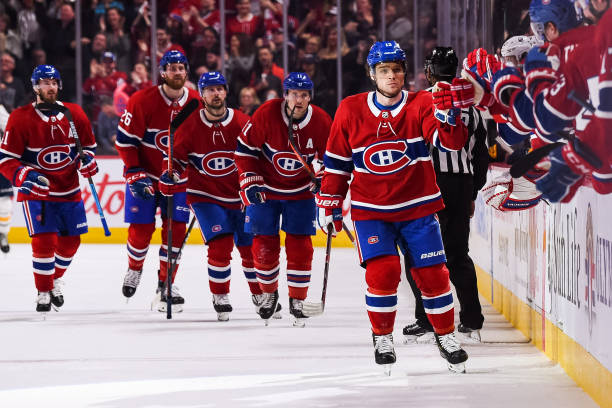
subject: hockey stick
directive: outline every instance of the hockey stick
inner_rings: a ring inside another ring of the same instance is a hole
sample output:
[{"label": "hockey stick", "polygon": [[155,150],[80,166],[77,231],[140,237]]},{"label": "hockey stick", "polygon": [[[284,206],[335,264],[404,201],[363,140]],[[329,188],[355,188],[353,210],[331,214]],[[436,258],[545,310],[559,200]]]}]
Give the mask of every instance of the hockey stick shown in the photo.
[{"label": "hockey stick", "polygon": [[[522,176],[526,173],[551,152],[557,148],[563,146],[566,142],[556,142],[544,146],[531,152],[522,158],[516,161],[512,166],[510,170],[510,174],[514,179]],[[576,145],[576,143],[580,144],[581,151],[586,161],[596,168],[602,167],[602,162],[594,152],[572,135],[566,132],[557,134],[562,138],[566,140],[572,140]],[[568,93],[568,99],[572,100],[585,109],[593,113],[596,109],[587,101],[585,101],[576,96],[573,90]]]},{"label": "hockey stick", "polygon": [[[178,254],[177,252],[176,260],[180,259],[183,249],[185,246],[189,236],[194,226],[196,219],[195,215],[191,220],[180,248]],[[176,263],[175,265],[174,263],[173,268],[170,272],[172,275],[174,272],[175,267],[176,269]]]},{"label": "hockey stick", "polygon": [[[55,110],[64,113],[69,123],[71,131],[75,140],[75,144],[78,152],[79,157],[82,163],[84,162],[85,156],[78,134],[76,130],[70,110],[65,106],[54,103],[55,104],[47,103],[41,103],[36,105],[36,108],[40,110],[47,110],[51,111]],[[87,177],[90,188],[93,197],[99,214],[104,231],[104,236],[110,236],[111,234],[107,223],[105,217],[94,183],[91,176]]]},{"label": "hockey stick", "polygon": [[[293,134],[293,116],[295,109],[295,104],[289,115],[288,126],[288,137],[290,146],[296,156],[301,163],[308,174],[312,182],[320,189],[320,182],[300,153],[299,148]],[[355,244],[355,240],[354,237],[346,225],[343,220],[342,224],[342,228],[347,235],[351,242],[351,243]]]},{"label": "hockey stick", "polygon": [[303,305],[303,313],[308,317],[319,315],[323,313],[325,306],[327,285],[328,279],[329,264],[330,260],[331,244],[333,233],[333,225],[329,223],[327,233],[326,250],[325,265],[324,267],[323,284],[321,299],[321,303],[317,303],[305,302]]},{"label": "hockey stick", "polygon": [[[167,221],[168,225],[167,240],[167,293],[167,300],[166,314],[167,319],[172,319],[172,298],[171,294],[172,278],[172,273],[174,269],[173,258],[172,224],[174,205],[174,197],[172,195],[167,198]],[[172,177],[173,169],[173,148],[174,134],[177,129],[198,106],[199,102],[195,99],[191,99],[186,105],[170,123],[169,131],[167,152],[168,156],[168,171],[169,177]]]}]

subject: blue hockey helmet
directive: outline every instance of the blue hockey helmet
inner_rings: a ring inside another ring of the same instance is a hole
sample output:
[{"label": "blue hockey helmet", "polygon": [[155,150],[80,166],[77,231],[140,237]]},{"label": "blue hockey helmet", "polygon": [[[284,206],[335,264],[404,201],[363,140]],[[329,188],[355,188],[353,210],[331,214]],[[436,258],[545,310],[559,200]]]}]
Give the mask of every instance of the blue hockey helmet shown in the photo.
[{"label": "blue hockey helmet", "polygon": [[370,49],[367,58],[367,63],[373,73],[373,71],[375,66],[380,63],[385,62],[400,62],[405,68],[406,54],[396,41],[386,41],[382,42],[380,41],[374,43]]},{"label": "blue hockey helmet", "polygon": [[31,76],[31,83],[33,87],[36,87],[41,79],[57,79],[59,89],[62,89],[62,83],[59,71],[55,67],[51,65],[38,65],[34,70]]},{"label": "blue hockey helmet", "polygon": [[201,96],[204,88],[211,86],[222,85],[227,89],[227,83],[225,78],[220,72],[212,71],[210,72],[203,73],[200,77],[198,81],[198,90]]},{"label": "blue hockey helmet", "polygon": [[302,72],[292,72],[283,80],[283,88],[285,93],[289,90],[306,90],[312,93],[314,86],[312,81],[306,73]]},{"label": "blue hockey helmet", "polygon": [[547,41],[545,34],[545,27],[546,23],[550,22],[554,23],[558,31],[561,33],[565,32],[577,26],[581,22],[577,14],[572,0],[532,0],[530,5],[529,12],[532,30],[537,37],[543,41]]},{"label": "blue hockey helmet", "polygon": [[170,50],[165,53],[162,57],[159,64],[159,69],[160,73],[165,72],[167,65],[174,63],[180,63],[184,64],[186,70],[189,71],[189,66],[187,58],[184,54],[177,50]]}]

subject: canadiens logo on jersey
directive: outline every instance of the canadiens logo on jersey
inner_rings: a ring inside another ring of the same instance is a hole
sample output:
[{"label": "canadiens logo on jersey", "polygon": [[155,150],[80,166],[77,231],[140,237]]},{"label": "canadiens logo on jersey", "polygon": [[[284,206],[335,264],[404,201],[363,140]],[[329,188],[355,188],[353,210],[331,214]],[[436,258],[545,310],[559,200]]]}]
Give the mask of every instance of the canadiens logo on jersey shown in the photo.
[{"label": "canadiens logo on jersey", "polygon": [[366,148],[363,153],[363,162],[366,169],[371,173],[383,175],[394,173],[402,169],[411,163],[411,160],[407,153],[408,149],[408,144],[401,139],[396,141],[386,141],[373,144]]},{"label": "canadiens logo on jersey", "polygon": [[216,151],[205,155],[200,161],[200,168],[199,169],[208,175],[214,177],[222,177],[230,174],[236,170],[236,166],[234,160],[234,151]]},{"label": "canadiens logo on jersey", "polygon": [[40,150],[37,156],[37,163],[42,169],[49,170],[59,170],[71,164],[73,160],[70,147],[66,145],[52,145]]},{"label": "canadiens logo on jersey", "polygon": [[303,165],[295,155],[295,154],[288,152],[277,152],[272,155],[272,162],[278,173],[282,175],[287,177],[291,177],[295,176],[301,172]]},{"label": "canadiens logo on jersey", "polygon": [[155,145],[157,149],[163,152],[167,151],[168,147],[169,131],[167,130],[160,130],[155,136],[155,140],[154,138]]}]

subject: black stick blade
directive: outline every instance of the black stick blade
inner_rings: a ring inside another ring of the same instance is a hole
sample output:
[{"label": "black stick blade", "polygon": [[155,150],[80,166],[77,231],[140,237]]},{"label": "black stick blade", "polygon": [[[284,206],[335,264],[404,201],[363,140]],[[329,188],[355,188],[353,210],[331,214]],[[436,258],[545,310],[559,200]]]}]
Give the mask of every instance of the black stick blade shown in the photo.
[{"label": "black stick blade", "polygon": [[556,142],[544,146],[533,151],[522,158],[516,161],[512,166],[510,170],[510,174],[513,178],[517,178],[522,176],[535,166],[537,163],[545,157],[556,148],[564,145],[564,142]]},{"label": "black stick blade", "polygon": [[173,132],[188,118],[190,114],[194,112],[198,108],[199,104],[198,99],[191,99],[172,121],[170,125],[170,131]]}]

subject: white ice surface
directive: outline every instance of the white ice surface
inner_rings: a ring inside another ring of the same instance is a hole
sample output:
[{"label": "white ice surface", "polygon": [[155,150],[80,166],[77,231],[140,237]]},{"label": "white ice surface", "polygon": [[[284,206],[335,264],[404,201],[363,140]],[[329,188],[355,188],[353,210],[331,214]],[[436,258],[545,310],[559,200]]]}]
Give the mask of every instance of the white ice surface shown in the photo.
[{"label": "white ice surface", "polygon": [[[273,320],[268,328],[254,312],[245,278],[241,271],[238,253],[234,252],[232,290],[230,296],[234,309],[229,322],[218,322],[212,307],[202,246],[186,246],[176,283],[186,300],[185,311],[166,321],[165,314],[148,310],[157,282],[157,248],[151,247],[139,289],[127,305],[120,291],[127,263],[124,245],[82,245],[65,277],[65,304],[59,313],[48,313],[45,322],[35,310],[35,292],[31,270],[31,251],[29,245],[13,245],[8,257],[0,256],[0,274],[3,301],[0,307],[0,407],[151,407],[450,407],[454,408],[531,407],[595,407],[594,402],[556,365],[552,363],[488,305],[484,306],[486,321],[482,332],[484,344],[468,345],[467,375],[450,374],[434,345],[403,345],[402,327],[413,320],[413,308],[408,284],[401,283],[395,337],[397,360],[390,377],[384,377],[382,368],[374,363],[370,330],[364,303],[363,271],[357,264],[355,251],[348,249],[333,249],[326,311],[323,316],[309,319],[305,328],[292,328],[288,314],[286,279],[281,277],[280,286],[283,320]],[[316,249],[309,300],[319,300],[323,266],[323,249]]]}]

